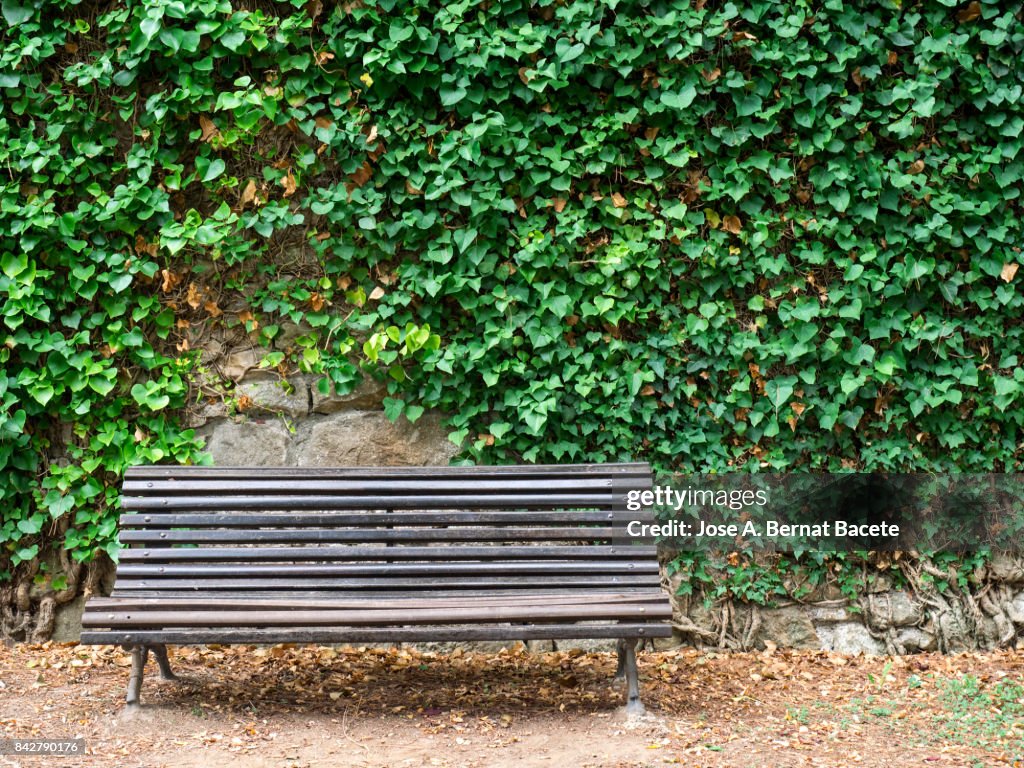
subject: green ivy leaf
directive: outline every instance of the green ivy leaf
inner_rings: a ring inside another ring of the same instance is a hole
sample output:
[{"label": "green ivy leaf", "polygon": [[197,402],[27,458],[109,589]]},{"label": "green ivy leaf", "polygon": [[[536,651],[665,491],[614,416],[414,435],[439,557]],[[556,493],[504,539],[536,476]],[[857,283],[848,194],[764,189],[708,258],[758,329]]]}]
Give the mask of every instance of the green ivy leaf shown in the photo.
[{"label": "green ivy leaf", "polygon": [[697,93],[694,85],[686,85],[679,92],[663,91],[660,97],[661,102],[673,110],[682,110],[690,106],[696,98]]},{"label": "green ivy leaf", "polygon": [[29,6],[10,0],[4,0],[0,6],[5,20],[10,27],[15,27],[28,21],[34,16],[34,10]]}]

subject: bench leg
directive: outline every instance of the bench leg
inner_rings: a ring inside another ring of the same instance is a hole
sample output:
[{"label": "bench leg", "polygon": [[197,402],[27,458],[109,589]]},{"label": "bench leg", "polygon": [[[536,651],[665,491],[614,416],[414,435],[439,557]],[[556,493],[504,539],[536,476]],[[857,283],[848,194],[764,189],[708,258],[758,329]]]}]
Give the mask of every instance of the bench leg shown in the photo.
[{"label": "bench leg", "polygon": [[132,665],[126,698],[126,709],[131,710],[135,710],[139,708],[140,696],[145,666],[148,656],[148,647],[136,645],[131,648],[132,658]]},{"label": "bench leg", "polygon": [[172,670],[169,663],[166,647],[162,644],[152,646],[153,653],[157,661],[160,673],[162,679],[176,681],[179,679]]},{"label": "bench leg", "polygon": [[628,714],[643,714],[645,710],[640,699],[638,673],[636,654],[636,640],[631,638],[621,642],[620,651],[620,658],[624,660],[625,673],[627,684],[627,697],[626,710]]},{"label": "bench leg", "polygon": [[623,639],[619,639],[617,642],[617,666],[614,677],[615,681],[621,681],[625,680],[626,660],[626,650],[625,650],[627,641]]}]

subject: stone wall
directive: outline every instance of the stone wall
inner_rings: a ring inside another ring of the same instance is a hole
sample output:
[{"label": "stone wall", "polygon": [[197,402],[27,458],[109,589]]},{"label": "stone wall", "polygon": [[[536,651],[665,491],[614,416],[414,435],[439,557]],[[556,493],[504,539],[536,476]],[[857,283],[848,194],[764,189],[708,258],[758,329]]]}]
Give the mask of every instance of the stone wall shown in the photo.
[{"label": "stone wall", "polygon": [[381,405],[385,392],[383,385],[367,380],[352,394],[323,396],[316,390],[314,376],[295,376],[288,380],[270,379],[262,371],[258,376],[245,378],[236,385],[231,401],[208,403],[191,415],[191,424],[205,440],[216,465],[243,466],[411,466],[447,464],[458,448],[448,439],[438,414],[426,413],[413,424],[403,417],[396,424],[387,419]]},{"label": "stone wall", "polygon": [[[932,577],[945,578],[953,587],[937,589],[934,581],[917,581],[909,588],[894,588],[892,579],[881,573],[854,599],[849,599],[836,589],[818,589],[804,602],[782,602],[770,608],[720,600],[709,608],[700,597],[673,595],[675,642],[741,650],[764,649],[770,645],[800,649],[820,649],[851,653],[899,655],[924,651],[957,652],[1011,647],[1024,648],[1024,560],[1009,556],[997,556],[960,585],[952,574],[931,573]],[[678,587],[678,579],[666,579],[667,586],[674,594]]]}]

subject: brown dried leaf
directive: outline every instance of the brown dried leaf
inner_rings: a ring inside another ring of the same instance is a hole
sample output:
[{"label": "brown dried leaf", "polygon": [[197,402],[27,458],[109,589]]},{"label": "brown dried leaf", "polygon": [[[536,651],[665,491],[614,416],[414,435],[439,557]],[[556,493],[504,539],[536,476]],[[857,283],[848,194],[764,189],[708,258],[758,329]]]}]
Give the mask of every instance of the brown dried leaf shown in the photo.
[{"label": "brown dried leaf", "polygon": [[371,292],[368,296],[368,300],[378,300],[383,297],[385,293],[384,289],[380,286],[376,286]]},{"label": "brown dried leaf", "polygon": [[202,291],[194,282],[189,284],[188,290],[186,298],[186,302],[194,309],[198,308],[202,302]]},{"label": "brown dried leaf", "polygon": [[297,190],[297,184],[291,169],[289,168],[285,176],[279,182],[284,188],[284,197],[291,197]]},{"label": "brown dried leaf", "polygon": [[368,161],[362,164],[359,169],[350,176],[350,189],[364,186],[369,181],[373,174],[373,168]]},{"label": "brown dried leaf", "polygon": [[256,185],[254,180],[250,179],[242,191],[239,201],[239,208],[243,208],[255,199],[256,191]]},{"label": "brown dried leaf", "polygon": [[627,199],[624,196],[617,192],[613,192],[611,197],[614,207],[619,208],[623,208],[627,207],[628,203]]},{"label": "brown dried leaf", "polygon": [[966,7],[957,12],[957,20],[962,23],[966,23],[977,19],[981,14],[981,3],[977,0],[972,1]]},{"label": "brown dried leaf", "polygon": [[1012,281],[1020,266],[1016,263],[1005,263],[1001,270],[1000,276],[1003,281],[1008,283]]},{"label": "brown dried leaf", "polygon": [[739,234],[742,229],[742,223],[739,217],[734,215],[727,215],[722,220],[722,229],[733,234]]},{"label": "brown dried leaf", "polygon": [[528,70],[525,66],[518,69],[518,75],[520,79],[524,85],[528,85],[531,78],[528,75]]},{"label": "brown dried leaf", "polygon": [[378,129],[376,123],[370,127],[367,137],[366,141],[367,145],[373,144],[376,140],[378,135]]},{"label": "brown dried leaf", "polygon": [[320,293],[316,292],[311,294],[309,301],[311,307],[315,312],[319,312],[325,305],[325,299]]},{"label": "brown dried leaf", "polygon": [[202,133],[201,137],[201,141],[208,142],[215,136],[219,135],[219,131],[211,119],[204,115],[200,115],[199,120]]},{"label": "brown dried leaf", "polygon": [[713,69],[709,70],[703,70],[702,75],[707,82],[711,83],[716,81],[721,75],[721,69],[717,67]]},{"label": "brown dried leaf", "polygon": [[208,314],[212,317],[220,317],[223,313],[215,301],[210,300],[204,303],[204,308]]},{"label": "brown dried leaf", "polygon": [[552,199],[553,206],[556,213],[561,213],[564,209],[567,203],[566,199],[558,197]]},{"label": "brown dried leaf", "polygon": [[910,165],[907,171],[908,174],[913,175],[919,174],[925,170],[925,164],[924,160],[919,159]]},{"label": "brown dried leaf", "polygon": [[161,272],[163,279],[161,287],[162,292],[168,293],[175,289],[182,280],[183,278],[183,274],[172,272],[166,269],[161,270]]},{"label": "brown dried leaf", "polygon": [[423,194],[423,191],[413,186],[408,179],[405,182],[405,189],[408,194],[413,195],[418,195]]},{"label": "brown dried leaf", "polygon": [[151,256],[155,256],[159,247],[157,242],[148,243],[141,235],[136,235],[135,249],[138,254],[145,254]]},{"label": "brown dried leaf", "polygon": [[251,311],[247,310],[238,314],[238,320],[244,324],[250,324],[253,326],[248,330],[255,331],[260,327],[258,322],[255,318]]}]

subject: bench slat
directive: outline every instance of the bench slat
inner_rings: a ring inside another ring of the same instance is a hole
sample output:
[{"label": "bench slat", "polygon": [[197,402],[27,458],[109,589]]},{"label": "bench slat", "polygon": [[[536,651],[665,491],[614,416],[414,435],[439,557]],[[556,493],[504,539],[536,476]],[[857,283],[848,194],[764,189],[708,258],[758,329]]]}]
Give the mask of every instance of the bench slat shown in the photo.
[{"label": "bench slat", "polygon": [[671,637],[672,627],[664,623],[621,622],[605,624],[565,624],[533,625],[528,624],[460,625],[375,628],[316,628],[230,629],[136,630],[82,631],[81,640],[82,644],[156,644],[179,645],[217,644],[275,644],[284,642],[322,644],[344,643],[389,644],[403,642],[465,642],[481,640],[576,639]]},{"label": "bench slat", "polygon": [[391,609],[371,610],[366,609],[274,610],[242,611],[237,610],[205,611],[159,610],[105,611],[101,615],[90,613],[90,626],[157,628],[188,627],[254,627],[327,626],[396,626],[444,623],[485,623],[497,621],[527,621],[531,622],[645,619],[649,618],[666,619],[671,617],[671,610],[661,600],[657,605],[600,603],[583,605],[551,605],[545,604],[471,607],[419,608],[411,606],[398,610]]},{"label": "bench slat", "polygon": [[[246,590],[271,588],[280,589],[340,589],[347,590],[404,589],[416,592],[441,588],[473,590],[485,590],[495,587],[495,578],[485,576],[455,576],[447,578],[406,578],[382,576],[378,578],[348,579],[326,578],[210,578],[206,579],[188,578],[183,579],[169,578],[132,579],[119,577],[114,587],[119,591],[136,589],[201,590],[209,588]],[[501,584],[507,587],[518,586],[525,589],[535,586],[571,588],[583,590],[603,590],[624,585],[641,586],[657,584],[657,580],[652,575],[618,575],[596,574],[576,576],[510,576],[502,578]]]},{"label": "bench slat", "polygon": [[[125,591],[114,590],[111,597],[120,598],[130,598],[143,597],[158,598],[178,596],[211,597],[230,599],[279,599],[297,596],[296,590],[248,590],[226,589],[211,589],[170,591],[159,589],[144,589]],[[386,589],[366,590],[321,590],[311,588],[300,591],[303,599],[322,599],[326,600],[341,599],[393,598],[398,599],[420,596],[426,593],[410,594],[408,589],[390,590]],[[517,587],[507,588],[490,588],[486,590],[436,589],[430,591],[430,596],[459,598],[469,595],[493,595],[559,594],[565,592],[566,586],[540,586],[532,588]],[[639,592],[649,591],[654,585],[648,584],[638,587],[605,584],[605,589],[613,587],[626,591],[635,590]]]},{"label": "bench slat", "polygon": [[232,480],[213,478],[198,478],[159,480],[154,479],[125,481],[122,492],[126,495],[152,495],[157,496],[183,494],[220,495],[338,494],[369,496],[443,495],[448,496],[501,494],[507,495],[532,494],[545,491],[564,493],[606,493],[613,489],[613,480],[609,478],[567,478],[504,479],[464,477],[448,479],[425,478],[419,479],[357,478],[340,480],[323,478],[295,478]]},{"label": "bench slat", "polygon": [[538,529],[530,528],[436,528],[390,529],[381,527],[350,530],[305,528],[297,530],[276,529],[272,530],[250,529],[216,530],[124,530],[120,536],[121,543],[158,543],[163,544],[196,543],[227,544],[294,543],[466,542],[535,541],[569,541],[610,540],[615,532],[609,527],[583,527]]},{"label": "bench slat", "polygon": [[[470,476],[475,478],[515,476],[520,477],[552,477],[607,476],[615,478],[633,476],[651,478],[650,465],[642,462],[592,464],[528,465],[387,467],[256,467],[261,478],[382,477],[391,478],[448,477]],[[156,465],[128,467],[125,474],[126,479],[167,478],[186,478],[190,477],[248,479],[253,477],[254,467]]]},{"label": "bench slat", "polygon": [[309,546],[279,547],[206,547],[184,548],[122,549],[119,558],[121,562],[240,561],[314,561],[463,560],[513,561],[520,559],[537,560],[605,557],[611,559],[634,559],[656,556],[656,548],[645,546],[606,546],[600,545],[570,546],[428,546],[379,547],[338,545],[325,547]]},{"label": "bench slat", "polygon": [[237,597],[212,598],[201,595],[193,597],[126,597],[93,598],[85,614],[93,621],[93,613],[101,619],[103,611],[118,610],[124,611],[152,608],[194,610],[242,610],[257,611],[266,609],[281,610],[340,609],[363,608],[370,609],[421,608],[502,606],[507,605],[568,605],[591,604],[596,598],[611,603],[640,603],[663,602],[663,594],[658,590],[627,592],[622,591],[608,592],[606,587],[605,591],[591,594],[565,593],[552,593],[545,595],[466,595],[457,597],[439,598],[422,597],[406,598],[333,599],[329,600],[287,598],[273,599],[244,599]]},{"label": "bench slat", "polygon": [[[218,576],[286,576],[295,577],[360,576],[377,577],[382,576],[380,565],[361,563],[294,563],[290,564],[244,563],[199,564],[189,563],[158,564],[130,563],[121,562],[117,570],[118,577],[150,577],[171,576],[193,578],[204,578]],[[515,562],[515,574],[559,575],[565,574],[659,574],[656,560],[580,560],[571,561]],[[509,574],[509,566],[502,562],[464,562],[390,563],[387,567],[388,575],[399,576],[480,575],[503,577]]]},{"label": "bench slat", "polygon": [[517,495],[482,495],[469,499],[448,495],[398,495],[394,496],[314,495],[281,495],[267,496],[247,495],[219,496],[147,497],[126,495],[122,497],[122,509],[132,511],[186,510],[238,511],[255,510],[337,510],[350,509],[373,510],[406,509],[414,510],[435,509],[465,510],[470,509],[499,509],[533,511],[547,509],[612,509],[616,502],[612,493],[582,494],[535,494]]},{"label": "bench slat", "polygon": [[277,512],[251,513],[223,511],[211,513],[195,513],[123,514],[120,518],[121,529],[135,528],[158,529],[173,527],[247,528],[264,527],[339,527],[439,525],[542,526],[561,526],[569,524],[607,524],[614,519],[614,513],[607,511],[573,511],[549,510],[540,512],[519,512],[497,511],[462,512],[441,511],[431,512],[396,512],[387,514],[379,512],[347,513],[299,513]]}]

